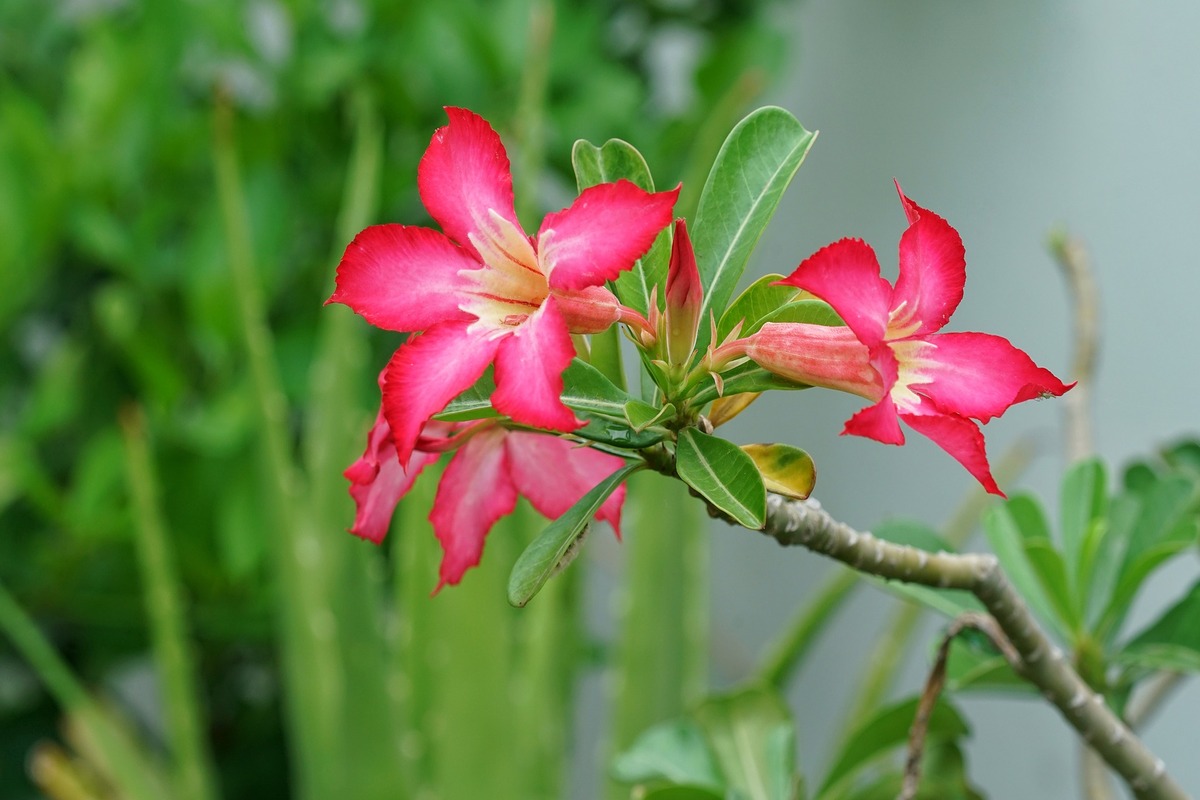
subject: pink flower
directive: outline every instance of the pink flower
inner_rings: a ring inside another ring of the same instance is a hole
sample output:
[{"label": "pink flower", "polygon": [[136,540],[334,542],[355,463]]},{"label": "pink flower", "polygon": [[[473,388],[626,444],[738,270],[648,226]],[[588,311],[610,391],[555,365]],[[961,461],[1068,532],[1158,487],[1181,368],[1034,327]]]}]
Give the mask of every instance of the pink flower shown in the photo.
[{"label": "pink flower", "polygon": [[450,123],[435,133],[418,169],[418,186],[423,203],[443,231],[393,224],[368,227],[348,246],[338,268],[336,290],[328,302],[343,302],[379,328],[417,333],[396,351],[386,369],[383,411],[392,431],[399,461],[406,465],[425,423],[494,364],[496,388],[491,401],[497,410],[529,426],[569,432],[582,424],[561,401],[562,373],[575,354],[569,333],[598,333],[621,319],[646,329],[648,322],[619,302],[603,284],[632,267],[670,220],[677,192],[647,193],[626,180],[585,189],[569,208],[546,216],[536,236],[525,235],[515,214],[509,160],[497,133],[480,117],[464,109],[446,108]]},{"label": "pink flower", "polygon": [[[382,410],[369,434],[365,454],[345,471],[357,509],[351,533],[378,543],[386,536],[396,504],[410,490],[421,470],[448,450],[456,450],[441,479],[429,519],[444,550],[438,587],[459,582],[465,571],[479,563],[487,534],[495,522],[514,510],[518,495],[525,496],[537,511],[552,519],[562,515],[584,494],[625,464],[622,459],[552,435],[508,430],[490,420],[455,424],[432,421],[423,431],[407,470],[401,466],[387,421]],[[618,534],[625,489],[622,485],[603,503],[595,519],[609,522]]]},{"label": "pink flower", "polygon": [[985,423],[1017,403],[1037,397],[1060,396],[1070,388],[1002,337],[981,333],[938,333],[962,299],[965,278],[964,248],[958,233],[942,218],[916,205],[896,186],[909,223],[899,242],[899,274],[894,287],[883,279],[873,250],[859,239],[844,239],[825,247],[804,261],[782,284],[800,287],[828,303],[845,320],[846,328],[792,323],[770,323],[744,341],[745,354],[768,370],[797,381],[852,392],[875,402],[848,420],[842,433],[864,436],[888,444],[904,444],[899,420],[933,440],[967,469],[989,492],[1004,496],[991,476],[982,433],[973,419]]}]

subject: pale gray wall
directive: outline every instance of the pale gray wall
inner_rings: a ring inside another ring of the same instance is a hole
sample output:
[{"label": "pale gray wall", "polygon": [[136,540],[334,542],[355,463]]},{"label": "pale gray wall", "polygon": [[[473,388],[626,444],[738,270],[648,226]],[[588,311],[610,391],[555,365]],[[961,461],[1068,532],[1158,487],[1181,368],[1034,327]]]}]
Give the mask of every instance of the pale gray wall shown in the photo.
[{"label": "pale gray wall", "polygon": [[[949,219],[965,239],[969,263],[966,296],[948,330],[981,330],[1005,335],[1068,381],[1070,312],[1063,284],[1042,243],[1051,224],[1064,222],[1090,246],[1104,302],[1104,346],[1096,393],[1096,445],[1115,464],[1197,428],[1195,410],[1199,384],[1194,347],[1199,335],[1200,262],[1194,240],[1200,218],[1200,5],[1179,1],[1124,2],[957,0],[809,0],[787,17],[797,32],[792,73],[771,99],[821,133],[751,267],[757,274],[788,271],[816,248],[845,235],[859,236],[874,244],[888,277],[894,277],[896,242],[905,222],[890,181],[896,176],[915,200]],[[864,404],[854,397],[814,391],[771,398],[729,433],[738,441],[780,440],[806,447],[818,461],[818,496],[835,515],[865,528],[892,514],[941,522],[974,481],[944,453],[914,433],[902,449],[837,435],[845,418]],[[781,552],[773,544],[718,526],[713,564],[719,663],[729,679],[804,598],[826,567],[813,556]],[[1036,703],[981,700],[965,703],[976,733],[969,757],[972,774],[992,798],[1077,798],[1073,741],[1064,723]],[[868,591],[843,618],[836,640],[825,642],[792,695],[802,728],[803,762],[812,770],[828,756],[824,730],[845,709],[847,691],[884,617],[885,601]],[[1061,402],[1028,403],[984,428],[994,456],[1022,435],[1036,434],[1045,453],[1016,485],[1053,497],[1061,469]],[[1194,686],[1179,694],[1147,736],[1185,785],[1200,793],[1200,760],[1196,759],[1200,691]],[[1192,558],[1161,578],[1139,609],[1142,619],[1183,590],[1198,573]],[[918,688],[931,630],[904,678],[907,692]]]}]

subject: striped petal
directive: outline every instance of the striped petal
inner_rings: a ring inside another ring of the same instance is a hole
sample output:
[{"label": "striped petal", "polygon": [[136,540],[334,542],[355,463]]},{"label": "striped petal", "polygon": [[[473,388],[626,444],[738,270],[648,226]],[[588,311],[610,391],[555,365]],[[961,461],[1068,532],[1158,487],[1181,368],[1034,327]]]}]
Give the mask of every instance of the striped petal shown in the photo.
[{"label": "striped petal", "polygon": [[561,401],[563,386],[562,373],[575,355],[574,346],[554,297],[549,297],[542,306],[500,342],[495,362],[495,389],[491,402],[495,409],[521,423],[548,430],[571,431],[583,425]]},{"label": "striped petal", "polygon": [[965,282],[965,250],[958,232],[943,218],[918,206],[905,196],[896,184],[910,224],[901,237],[899,245],[899,270],[892,302],[893,314],[889,327],[899,335],[923,335],[937,331],[944,326],[962,299]]},{"label": "striped petal", "polygon": [[436,130],[418,168],[418,188],[425,207],[448,236],[478,259],[480,254],[471,240],[472,235],[490,242],[500,236],[492,219],[492,211],[518,229],[520,225],[515,212],[509,159],[499,136],[483,118],[466,109],[446,107],[449,124]]},{"label": "striped petal", "polygon": [[344,475],[351,483],[349,491],[356,505],[355,521],[348,532],[378,544],[385,538],[397,503],[411,488],[423,468],[437,459],[439,454],[418,453],[405,470],[397,458],[390,429],[381,410],[369,434],[367,448],[363,455],[344,471]]},{"label": "striped petal", "polygon": [[1004,493],[1000,490],[991,473],[986,454],[983,434],[976,423],[964,417],[954,414],[936,414],[901,414],[901,418],[916,431],[929,438],[966,468],[989,493],[1005,497]]},{"label": "striped petal", "polygon": [[498,427],[476,434],[457,451],[444,472],[435,497],[430,520],[443,549],[438,590],[448,584],[457,584],[467,570],[479,563],[487,534],[498,519],[512,512],[517,501],[517,492],[509,476],[509,460],[504,444],[505,432]]},{"label": "striped petal", "polygon": [[459,309],[460,294],[472,285],[459,274],[464,270],[478,270],[482,265],[443,235],[430,229],[389,224],[370,227],[359,233],[346,249],[337,271],[336,290],[326,303],[343,303],[377,327],[397,331],[419,331],[446,320],[469,319],[469,315]]},{"label": "striped petal", "polygon": [[411,338],[396,350],[386,368],[383,396],[383,409],[392,432],[400,464],[406,465],[419,435],[426,422],[478,379],[495,356],[499,341],[497,337],[472,333],[465,322],[448,322],[433,326],[422,334]]},{"label": "striped petal", "polygon": [[[518,490],[544,516],[553,519],[560,517],[585,494],[624,464],[622,459],[556,436],[523,432],[510,432],[506,440],[512,479]],[[604,503],[596,515],[596,519],[608,522],[619,535],[620,516],[626,488],[622,485]]]},{"label": "striped petal", "polygon": [[650,194],[625,179],[614,183],[599,184],[584,190],[569,208],[545,216],[537,237],[538,253],[542,268],[553,289],[576,290],[614,280],[622,271],[630,269],[651,246],[659,232],[671,222],[679,189]]},{"label": "striped petal", "polygon": [[883,341],[891,305],[892,287],[880,276],[880,265],[872,248],[861,239],[841,239],[819,250],[800,264],[792,274],[778,283],[804,289],[828,303],[866,346],[873,347]]},{"label": "striped petal", "polygon": [[985,422],[1000,415],[1014,404],[1039,397],[1060,396],[1073,386],[1064,384],[1049,371],[1036,365],[1027,354],[1002,337],[983,333],[964,332],[931,335],[920,340],[930,346],[920,364],[913,367],[910,385],[913,391],[932,400],[941,411],[953,413]]}]

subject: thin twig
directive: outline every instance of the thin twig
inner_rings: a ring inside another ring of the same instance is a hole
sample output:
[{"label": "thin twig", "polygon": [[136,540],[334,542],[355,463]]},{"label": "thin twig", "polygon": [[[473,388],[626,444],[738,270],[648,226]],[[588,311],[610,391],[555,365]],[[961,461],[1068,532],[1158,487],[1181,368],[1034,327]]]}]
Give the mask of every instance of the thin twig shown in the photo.
[{"label": "thin twig", "polygon": [[1059,648],[1049,640],[1005,575],[994,555],[933,553],[891,543],[834,520],[815,500],[795,501],[772,494],[768,496],[767,521],[762,531],[784,546],[800,546],[839,560],[867,574],[935,587],[960,589],[972,592],[994,618],[1021,658],[1021,675],[1035,685],[1091,747],[1127,782],[1135,795],[1142,800],[1183,800],[1189,796],[1167,772],[1164,764],[1132,732],[1074,670]]},{"label": "thin twig", "polygon": [[1022,666],[1020,656],[991,616],[977,612],[966,612],[954,619],[945,633],[936,658],[919,701],[916,716],[910,729],[903,785],[896,800],[912,800],[917,794],[921,773],[921,764],[929,722],[945,683],[945,674],[950,647],[954,639],[964,630],[973,629],[984,633],[1001,652],[1012,667],[1019,672]]},{"label": "thin twig", "polygon": [[1098,290],[1086,251],[1080,242],[1060,229],[1051,233],[1048,242],[1049,249],[1063,272],[1072,301],[1074,326],[1074,358],[1071,372],[1077,383],[1072,392],[1064,397],[1067,428],[1066,452],[1069,464],[1090,456],[1093,451],[1091,416],[1091,388],[1098,360],[1100,338]]}]

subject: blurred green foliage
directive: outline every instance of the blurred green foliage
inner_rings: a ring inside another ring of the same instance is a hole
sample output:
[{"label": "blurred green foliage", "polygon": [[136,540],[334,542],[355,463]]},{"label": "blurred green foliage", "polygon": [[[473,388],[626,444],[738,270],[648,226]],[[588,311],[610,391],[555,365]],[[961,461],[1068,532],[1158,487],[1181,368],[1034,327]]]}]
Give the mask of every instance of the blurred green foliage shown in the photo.
[{"label": "blurred green foliage", "polygon": [[[136,701],[150,646],[119,413],[133,404],[144,408],[159,501],[194,640],[208,737],[225,797],[288,797],[288,725],[282,716],[272,530],[275,521],[262,460],[261,400],[244,346],[245,331],[214,171],[214,108],[228,106],[249,243],[274,363],[286,401],[285,446],[298,463],[312,436],[313,370],[330,313],[322,310],[349,218],[428,224],[415,187],[416,166],[445,105],[468,106],[493,121],[511,148],[519,198],[537,198],[525,215],[563,206],[572,197],[571,142],[619,137],[638,143],[664,186],[683,179],[688,209],[725,134],[784,61],[785,41],[772,0],[543,2],[537,0],[161,2],[154,0],[11,0],[0,5],[0,580],[85,685],[119,698],[152,752],[165,748],[162,720]],[[5,636],[0,638],[0,798],[32,796],[23,762],[34,741],[54,736],[60,713]],[[374,352],[361,362],[347,355],[346,406],[323,409],[364,434],[376,399],[373,374],[397,338],[356,323],[346,329]],[[377,187],[346,187],[353,159],[372,130],[379,131]],[[315,479],[321,494],[337,493],[330,517],[350,521],[352,511],[340,483]],[[357,437],[335,448],[345,460],[363,445]],[[329,580],[353,583],[352,560]],[[381,575],[388,551],[366,555]],[[412,568],[434,581],[432,561]]]}]

